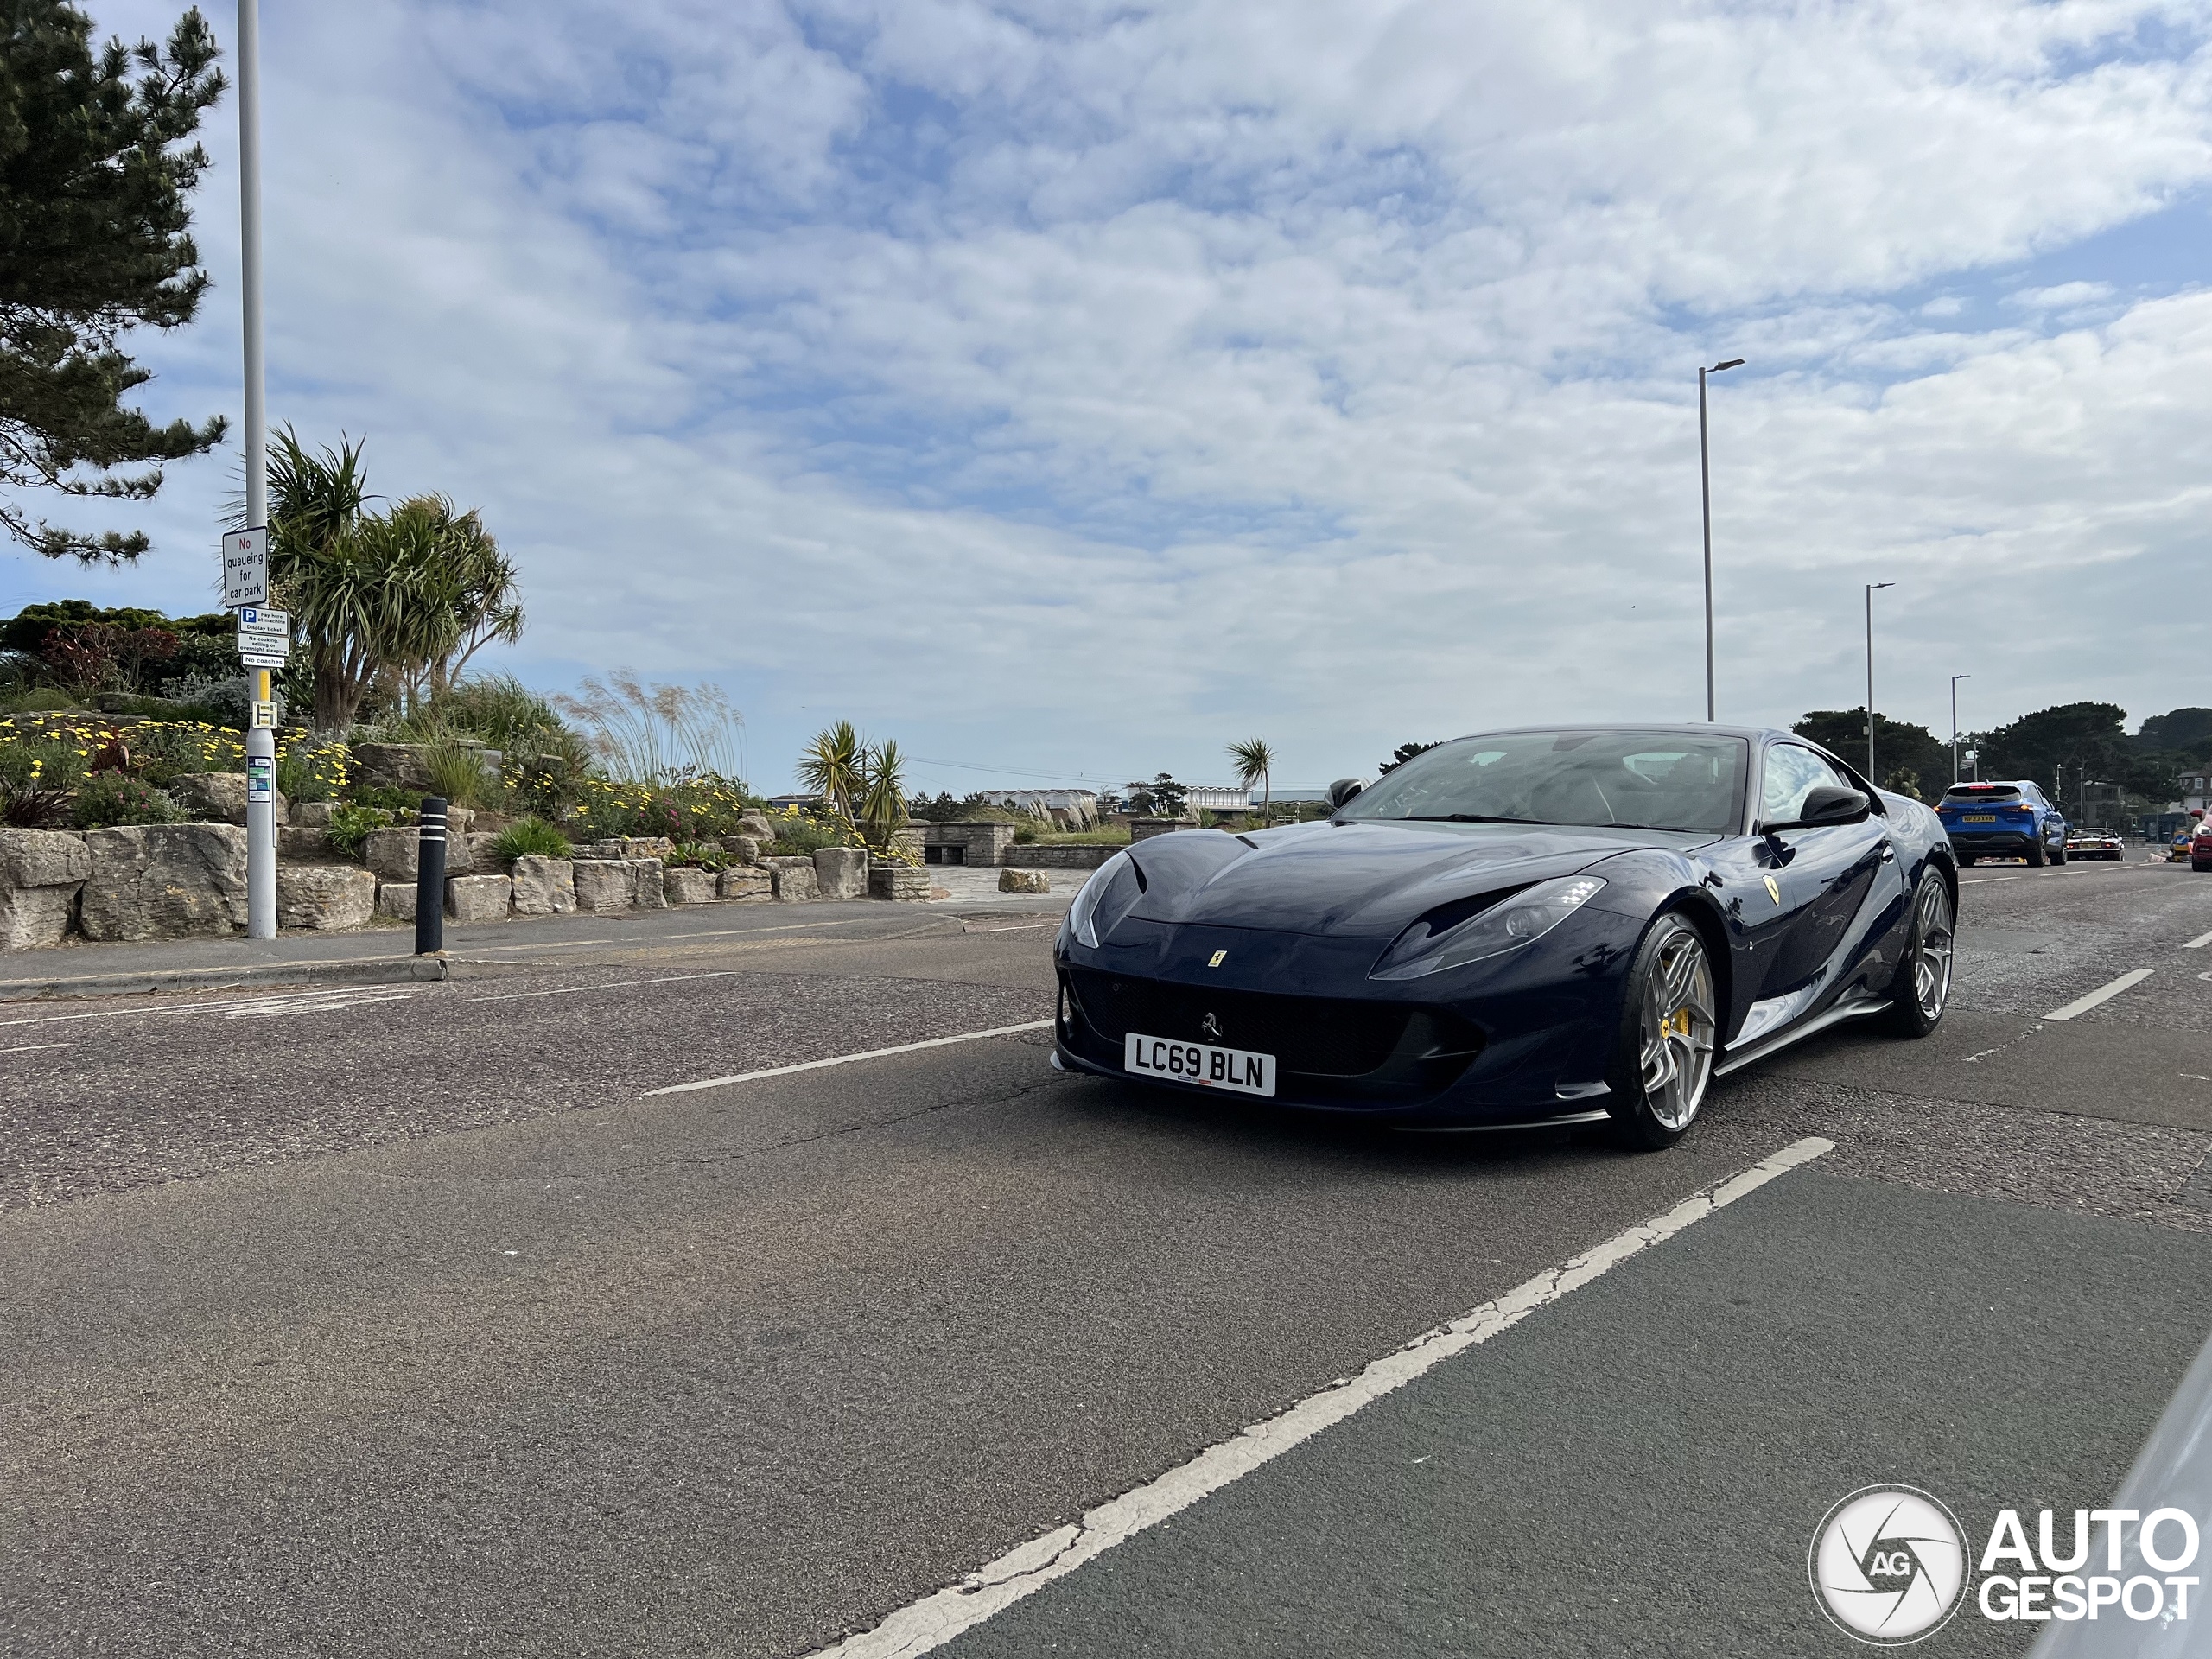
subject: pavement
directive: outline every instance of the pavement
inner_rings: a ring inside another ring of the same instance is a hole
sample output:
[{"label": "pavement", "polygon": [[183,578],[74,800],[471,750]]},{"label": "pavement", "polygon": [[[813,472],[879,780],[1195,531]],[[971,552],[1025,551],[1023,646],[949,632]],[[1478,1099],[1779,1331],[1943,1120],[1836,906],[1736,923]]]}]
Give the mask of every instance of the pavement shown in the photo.
[{"label": "pavement", "polygon": [[[804,1656],[855,1635],[1336,1385],[1375,1361],[1810,1136],[1834,1146],[957,1636],[946,1653],[1840,1653],[1857,1650],[1815,1608],[1803,1577],[1812,1529],[1854,1486],[1897,1479],[1940,1492],[1978,1540],[1998,1507],[2092,1507],[2110,1496],[2212,1325],[2212,882],[2167,864],[1969,871],[1955,1010],[1925,1043],[1846,1030],[1726,1080],[1681,1147],[1635,1157],[1594,1135],[1395,1136],[1051,1071],[1049,938],[1070,892],[1013,903],[979,892],[925,906],[736,906],[458,931],[446,979],[15,1002],[0,1016],[0,1653]],[[2024,1653],[2035,1630],[1965,1615],[1924,1644],[1928,1653]],[[2142,969],[2150,975],[2070,1020],[2044,1016]]]}]

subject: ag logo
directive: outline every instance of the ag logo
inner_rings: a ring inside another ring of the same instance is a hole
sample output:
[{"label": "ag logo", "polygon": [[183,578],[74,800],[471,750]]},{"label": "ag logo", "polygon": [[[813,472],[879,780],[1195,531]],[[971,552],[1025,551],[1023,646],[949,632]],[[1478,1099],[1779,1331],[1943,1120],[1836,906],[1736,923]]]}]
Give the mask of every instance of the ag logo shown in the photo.
[{"label": "ag logo", "polygon": [[1832,1508],[1816,1531],[1809,1554],[1808,1571],[1815,1598],[1829,1618],[1853,1638],[1875,1645],[1898,1646],[1918,1641],[1939,1629],[1959,1608],[1965,1587],[1966,1563],[1961,1534],[1955,1520],[1940,1501],[1916,1488],[1876,1485],[1853,1493]]}]

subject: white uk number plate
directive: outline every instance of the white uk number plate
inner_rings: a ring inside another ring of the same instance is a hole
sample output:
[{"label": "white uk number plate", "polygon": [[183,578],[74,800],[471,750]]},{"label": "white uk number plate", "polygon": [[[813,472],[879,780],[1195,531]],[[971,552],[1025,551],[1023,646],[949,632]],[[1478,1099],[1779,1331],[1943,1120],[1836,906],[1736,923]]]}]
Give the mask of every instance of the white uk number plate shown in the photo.
[{"label": "white uk number plate", "polygon": [[1270,1097],[1275,1094],[1276,1058],[1269,1055],[1129,1033],[1125,1037],[1125,1068],[1131,1075],[1217,1088]]}]

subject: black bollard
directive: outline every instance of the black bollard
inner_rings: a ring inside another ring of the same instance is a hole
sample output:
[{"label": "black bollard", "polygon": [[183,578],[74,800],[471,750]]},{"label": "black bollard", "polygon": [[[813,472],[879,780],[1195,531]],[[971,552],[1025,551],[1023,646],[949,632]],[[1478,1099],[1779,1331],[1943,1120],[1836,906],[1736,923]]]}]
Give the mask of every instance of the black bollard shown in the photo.
[{"label": "black bollard", "polygon": [[426,798],[420,806],[418,822],[418,872],[415,948],[416,955],[436,954],[442,950],[442,929],[447,842],[448,802],[441,798]]}]

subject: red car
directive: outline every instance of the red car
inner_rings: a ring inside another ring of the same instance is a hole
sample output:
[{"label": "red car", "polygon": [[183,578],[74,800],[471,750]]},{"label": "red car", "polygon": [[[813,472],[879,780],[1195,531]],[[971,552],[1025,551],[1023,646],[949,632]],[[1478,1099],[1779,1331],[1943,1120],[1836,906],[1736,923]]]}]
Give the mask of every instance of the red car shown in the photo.
[{"label": "red car", "polygon": [[2190,868],[2196,872],[2212,871],[2212,817],[2198,822],[2190,846]]}]

